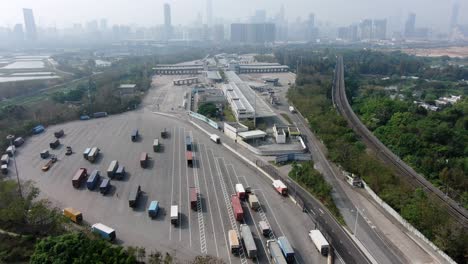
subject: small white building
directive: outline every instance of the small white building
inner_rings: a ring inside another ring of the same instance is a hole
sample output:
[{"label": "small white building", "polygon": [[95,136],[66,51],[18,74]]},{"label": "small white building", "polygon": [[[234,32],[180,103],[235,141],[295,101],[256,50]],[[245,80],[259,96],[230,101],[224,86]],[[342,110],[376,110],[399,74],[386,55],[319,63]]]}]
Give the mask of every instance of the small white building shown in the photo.
[{"label": "small white building", "polygon": [[278,127],[277,128],[276,123],[273,128],[275,139],[278,145],[279,144],[285,144],[286,142],[286,133],[284,129],[280,127]]}]

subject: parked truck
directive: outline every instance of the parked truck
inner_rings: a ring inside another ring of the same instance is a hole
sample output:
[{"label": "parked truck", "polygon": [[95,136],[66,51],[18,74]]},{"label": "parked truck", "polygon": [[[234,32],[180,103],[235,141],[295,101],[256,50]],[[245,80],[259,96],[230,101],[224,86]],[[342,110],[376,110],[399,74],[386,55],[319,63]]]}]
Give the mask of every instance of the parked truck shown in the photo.
[{"label": "parked truck", "polygon": [[266,243],[269,254],[271,259],[274,264],[287,264],[286,259],[285,259],[278,243],[276,240],[268,240]]},{"label": "parked truck", "polygon": [[21,137],[16,138],[13,142],[13,143],[15,147],[19,147],[24,144],[25,140]]},{"label": "parked truck", "polygon": [[69,207],[63,209],[63,215],[68,218],[72,221],[78,224],[82,222],[83,218],[82,213],[74,208]]},{"label": "parked truck", "polygon": [[51,142],[50,143],[49,145],[51,149],[56,149],[60,144],[60,143],[59,139],[57,139]]},{"label": "parked truck", "polygon": [[186,151],[192,151],[192,138],[190,136],[186,136],[185,141],[186,147]]},{"label": "parked truck", "polygon": [[148,213],[149,217],[154,218],[156,217],[159,210],[159,202],[155,200],[156,201],[151,201],[151,202],[148,208]]},{"label": "parked truck", "polygon": [[248,197],[248,201],[251,208],[251,209],[256,211],[260,208],[260,204],[258,199],[256,195],[254,194],[250,194]]},{"label": "parked truck", "polygon": [[8,154],[8,156],[13,157],[13,155],[14,155],[16,151],[16,147],[13,145],[11,146],[9,146],[6,150],[6,154]]},{"label": "parked truck", "polygon": [[270,226],[267,222],[262,220],[263,221],[259,221],[259,227],[262,232],[263,236],[268,237],[270,237],[272,231]]},{"label": "parked truck", "polygon": [[1,174],[7,175],[8,173],[8,165],[4,164],[3,163],[0,167],[1,172],[3,173]]},{"label": "parked truck", "polygon": [[159,152],[160,150],[160,146],[159,139],[155,138],[157,139],[154,139],[153,144],[153,151],[155,152]]},{"label": "parked truck", "polygon": [[168,131],[167,131],[165,127],[164,129],[161,133],[161,137],[163,138],[167,138],[169,135]]},{"label": "parked truck", "polygon": [[112,241],[116,239],[116,234],[115,230],[105,225],[100,223],[97,223],[92,225],[91,230],[93,233],[97,234],[101,237],[107,240]]},{"label": "parked truck", "polygon": [[114,178],[121,180],[125,177],[126,173],[125,168],[123,165],[119,165],[117,168],[117,169],[114,174]]},{"label": "parked truck", "polygon": [[93,147],[88,154],[88,155],[87,159],[92,163],[94,163],[97,159],[99,155],[100,149],[97,147]]},{"label": "parked truck", "polygon": [[2,154],[1,160],[1,164],[5,164],[8,165],[9,163],[10,158],[8,154],[4,154],[3,156]]},{"label": "parked truck", "polygon": [[210,137],[210,139],[214,142],[218,144],[220,143],[220,137],[218,135],[214,134],[213,133]]},{"label": "parked truck", "polygon": [[234,193],[231,197],[231,203],[234,215],[237,221],[242,221],[243,219],[243,210],[239,199],[237,195],[235,194]]},{"label": "parked truck", "polygon": [[282,237],[278,237],[277,241],[285,258],[288,263],[293,263],[295,260],[295,253],[292,247],[289,242],[289,240],[284,236],[280,236]]},{"label": "parked truck", "polygon": [[114,179],[114,175],[117,169],[119,164],[117,160],[113,160],[109,165],[107,171],[107,176],[112,179],[113,177]]},{"label": "parked truck", "polygon": [[330,253],[329,252],[330,247],[328,242],[321,232],[320,230],[310,230],[309,235],[309,236],[319,252],[324,256],[326,256]]},{"label": "parked truck", "polygon": [[282,195],[287,195],[288,191],[287,186],[280,180],[274,180],[273,182],[273,186],[278,192],[279,193]]},{"label": "parked truck", "polygon": [[106,178],[104,179],[103,179],[99,187],[100,192],[102,195],[106,195],[107,193],[110,189],[111,188],[110,179]]},{"label": "parked truck", "polygon": [[80,168],[75,174],[72,180],[72,184],[74,188],[80,188],[81,184],[83,183],[87,176],[87,169],[85,168]]},{"label": "parked truck", "polygon": [[171,223],[175,226],[178,225],[179,215],[178,206],[176,205],[172,205],[171,208],[170,215],[171,219]]},{"label": "parked truck", "polygon": [[193,155],[191,151],[186,151],[187,166],[189,167],[193,167]]},{"label": "parked truck", "polygon": [[87,181],[87,188],[90,190],[94,190],[98,183],[100,178],[100,172],[97,170],[93,170],[90,175]]},{"label": "parked truck", "polygon": [[139,137],[139,133],[138,129],[136,129],[132,132],[131,136],[131,140],[132,142],[136,142],[137,141]]},{"label": "parked truck", "polygon": [[143,151],[140,155],[140,165],[142,168],[146,168],[148,165],[148,153],[144,152]]},{"label": "parked truck", "polygon": [[198,196],[197,189],[194,187],[190,187],[190,201],[191,207],[193,210],[197,210]]},{"label": "parked truck", "polygon": [[238,239],[237,232],[234,230],[229,230],[228,233],[229,241],[229,245],[231,253],[237,255],[239,254],[240,248],[239,237]]},{"label": "parked truck", "polygon": [[62,137],[63,135],[64,137],[64,130],[62,129],[57,131],[56,132],[55,130],[54,135],[57,139]]},{"label": "parked truck", "polygon": [[133,188],[130,193],[129,196],[129,207],[135,208],[137,206],[138,200],[140,196],[141,192],[141,188],[139,184],[138,186]]},{"label": "parked truck", "polygon": [[248,225],[244,224],[241,224],[240,227],[241,233],[241,237],[243,241],[245,247],[246,253],[248,258],[253,259],[257,258],[257,248],[250,229]]},{"label": "parked truck", "polygon": [[50,154],[49,155],[49,150],[44,150],[40,152],[40,156],[42,159],[46,159],[48,158]]},{"label": "parked truck", "polygon": [[244,200],[245,198],[245,190],[242,184],[239,183],[235,185],[235,187],[236,193],[240,200]]},{"label": "parked truck", "polygon": [[85,149],[83,153],[83,155],[84,159],[88,160],[88,156],[91,150],[92,149],[88,147],[88,148]]}]

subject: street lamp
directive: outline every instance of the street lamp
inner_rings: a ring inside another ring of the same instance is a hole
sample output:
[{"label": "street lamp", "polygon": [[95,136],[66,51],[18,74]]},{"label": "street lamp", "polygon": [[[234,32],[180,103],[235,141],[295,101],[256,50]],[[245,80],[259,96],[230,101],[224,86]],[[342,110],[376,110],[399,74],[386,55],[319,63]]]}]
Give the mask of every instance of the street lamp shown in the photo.
[{"label": "street lamp", "polygon": [[[356,216],[354,230],[354,235],[357,239],[357,233],[356,235],[357,229],[357,224],[358,218],[360,211],[356,206]],[[352,208],[351,211],[352,212],[353,212]],[[363,212],[365,211],[363,210],[362,210]]]},{"label": "street lamp", "polygon": [[[23,198],[21,186],[19,178],[19,176],[16,161],[15,156],[16,148],[13,152],[12,150],[12,156],[15,168],[16,175],[18,186],[18,190],[21,198]],[[9,134],[6,138],[10,143],[10,147],[14,146],[13,145],[13,140],[15,137],[16,136]]]}]

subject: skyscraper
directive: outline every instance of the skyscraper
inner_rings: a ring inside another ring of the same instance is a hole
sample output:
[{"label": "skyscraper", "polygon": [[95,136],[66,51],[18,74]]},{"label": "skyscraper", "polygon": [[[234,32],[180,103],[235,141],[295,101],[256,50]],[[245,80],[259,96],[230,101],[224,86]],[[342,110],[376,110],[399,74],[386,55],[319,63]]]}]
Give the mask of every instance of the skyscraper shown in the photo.
[{"label": "skyscraper", "polygon": [[455,2],[452,8],[452,12],[450,20],[450,27],[449,31],[451,32],[458,24],[459,9],[460,7],[458,2]]},{"label": "skyscraper", "polygon": [[364,19],[360,24],[359,26],[360,30],[360,36],[361,40],[369,40],[373,38],[372,32],[373,34],[372,28],[373,24],[371,19]]},{"label": "skyscraper", "polygon": [[171,12],[170,5],[167,3],[165,3],[164,6],[164,20],[165,36],[165,40],[169,40],[172,36],[172,32],[171,17]]},{"label": "skyscraper", "polygon": [[207,7],[206,5],[207,11],[206,17],[207,21],[207,24],[210,28],[212,25],[212,20],[213,22],[212,15],[212,0],[207,0]]},{"label": "skyscraper", "polygon": [[274,42],[276,37],[276,31],[275,24],[271,23],[252,23],[248,24],[244,23],[235,23],[231,25],[231,42],[252,43],[257,43]]},{"label": "skyscraper", "polygon": [[383,19],[379,20],[374,20],[373,23],[373,38],[379,40],[381,40],[386,39],[387,29],[387,21],[386,19]]},{"label": "skyscraper", "polygon": [[408,16],[405,26],[405,31],[404,33],[405,37],[409,38],[414,37],[415,33],[415,26],[416,18],[416,14],[412,13],[411,12]]},{"label": "skyscraper", "polygon": [[24,8],[23,11],[25,25],[26,33],[26,39],[29,41],[33,41],[37,40],[37,31],[35,22],[32,9],[30,9]]},{"label": "skyscraper", "polygon": [[24,41],[24,37],[23,26],[22,24],[17,24],[14,26],[13,33],[14,39],[16,42],[20,42]]}]

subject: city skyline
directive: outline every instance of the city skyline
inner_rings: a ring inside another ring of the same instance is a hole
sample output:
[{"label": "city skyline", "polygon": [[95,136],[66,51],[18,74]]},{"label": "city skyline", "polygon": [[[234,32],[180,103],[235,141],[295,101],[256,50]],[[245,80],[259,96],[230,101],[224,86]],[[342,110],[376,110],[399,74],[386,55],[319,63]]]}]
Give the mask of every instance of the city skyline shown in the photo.
[{"label": "city skyline", "polygon": [[[163,5],[168,2],[171,6],[172,25],[187,25],[196,20],[198,13],[202,13],[203,21],[207,22],[211,20],[213,24],[219,23],[220,18],[229,22],[245,22],[259,10],[265,10],[267,18],[272,18],[280,12],[281,4],[285,5],[285,17],[291,23],[299,17],[306,21],[310,13],[314,13],[318,21],[328,22],[335,26],[343,26],[358,22],[365,19],[389,19],[391,23],[403,26],[409,13],[415,13],[417,17],[417,27],[426,26],[442,31],[450,27],[453,8],[455,1],[435,0],[431,2],[431,8],[427,8],[427,3],[423,0],[413,0],[408,2],[403,0],[385,1],[360,0],[352,5],[347,4],[339,0],[333,0],[323,4],[318,0],[309,1],[303,0],[284,1],[280,0],[265,0],[255,1],[239,0],[234,4],[226,0],[211,1],[207,0],[187,0],[157,1],[141,0],[137,6],[134,2],[126,0],[113,1],[105,0],[95,3],[90,0],[74,1],[67,1],[49,0],[45,3],[29,0],[18,0],[3,7],[0,11],[0,26],[7,26],[11,27],[22,22],[22,8],[33,8],[36,20],[36,25],[40,27],[54,27],[61,28],[70,27],[74,24],[105,18],[112,24],[124,24],[146,26],[164,25]],[[457,1],[459,15],[468,12],[468,0]],[[458,23],[468,23],[467,18],[458,15]],[[212,15],[207,15],[211,9]]]}]

